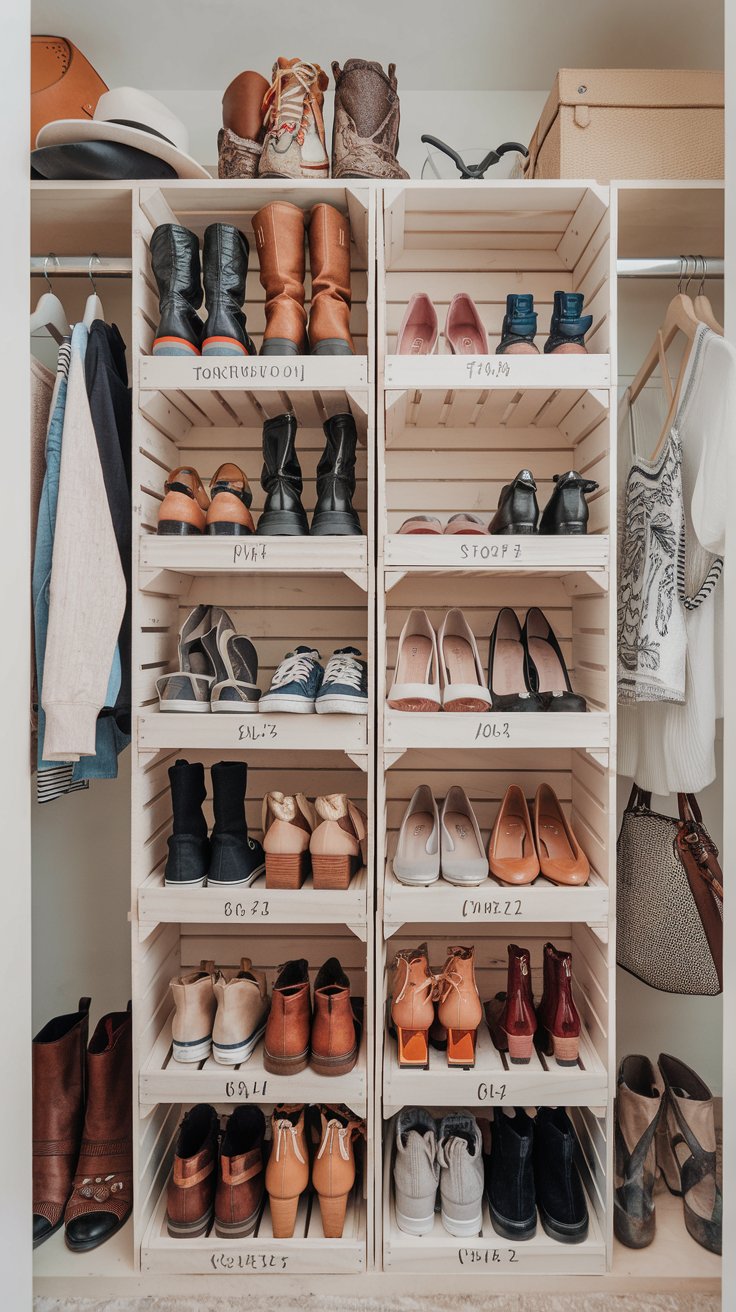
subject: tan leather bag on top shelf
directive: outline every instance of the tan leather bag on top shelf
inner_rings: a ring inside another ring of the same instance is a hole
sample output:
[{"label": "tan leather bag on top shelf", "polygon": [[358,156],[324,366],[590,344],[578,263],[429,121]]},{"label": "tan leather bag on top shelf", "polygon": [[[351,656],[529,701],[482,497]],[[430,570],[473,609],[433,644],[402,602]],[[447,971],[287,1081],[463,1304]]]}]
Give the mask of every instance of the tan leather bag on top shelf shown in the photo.
[{"label": "tan leather bag on top shelf", "polygon": [[531,139],[523,172],[524,178],[589,178],[605,183],[613,179],[722,179],[724,170],[724,81],[722,72],[700,70],[591,69],[561,69]]},{"label": "tan leather bag on top shelf", "polygon": [[99,97],[109,89],[84,55],[67,39],[55,36],[35,35],[31,37],[31,150],[35,149],[37,134],[46,123],[62,119],[92,119]]}]

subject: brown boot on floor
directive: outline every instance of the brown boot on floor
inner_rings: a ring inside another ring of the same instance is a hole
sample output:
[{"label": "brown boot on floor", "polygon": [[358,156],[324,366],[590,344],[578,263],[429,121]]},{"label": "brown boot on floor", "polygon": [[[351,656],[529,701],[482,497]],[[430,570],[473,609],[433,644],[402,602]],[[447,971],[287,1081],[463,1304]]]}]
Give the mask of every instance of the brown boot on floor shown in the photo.
[{"label": "brown boot on floor", "polygon": [[309,1156],[305,1126],[305,1109],[303,1105],[282,1105],[275,1106],[272,1116],[272,1133],[271,1150],[266,1169],[265,1183],[269,1198],[273,1238],[293,1238],[296,1218],[300,1197],[309,1184]]},{"label": "brown boot on floor", "polygon": [[266,324],[260,355],[290,355],[305,354],[307,350],[305,296],[305,217],[301,208],[287,202],[274,202],[258,211],[253,217],[253,228],[260,267],[259,277],[266,294],[265,305]]},{"label": "brown boot on floor", "polygon": [[332,178],[408,179],[409,175],[398,163],[400,108],[394,64],[389,64],[387,76],[379,62],[360,59],[348,59],[342,71],[338,62],[333,60],[332,69],[336,87],[332,147]]},{"label": "brown boot on floor", "polygon": [[271,1007],[265,1033],[263,1058],[265,1071],[275,1075],[293,1075],[305,1069],[309,1060],[309,1055],[312,1014],[307,960],[299,959],[287,963],[282,967],[273,987]]},{"label": "brown boot on floor", "polygon": [[184,1117],[179,1129],[171,1175],[167,1187],[167,1201],[166,1220],[168,1234],[173,1238],[191,1239],[207,1234],[212,1217],[217,1183],[219,1120],[214,1108],[204,1103],[193,1107]]},{"label": "brown boot on floor", "polygon": [[350,992],[350,983],[337,958],[331,957],[326,961],[317,974],[314,985],[314,1013],[311,1030],[311,1044],[310,1065],[315,1072],[326,1076],[336,1076],[346,1074],[355,1066],[358,1054],[358,1030],[353,1013]]},{"label": "brown boot on floor", "polygon": [[263,1202],[265,1190],[264,1140],[266,1124],[263,1113],[258,1106],[238,1106],[228,1119],[221,1147],[220,1168],[218,1174],[215,1205],[215,1233],[222,1238],[238,1238],[250,1235],[255,1229]]},{"label": "brown boot on floor", "polygon": [[360,1120],[345,1106],[320,1106],[321,1135],[320,1144],[312,1168],[312,1184],[318,1195],[324,1238],[341,1238],[344,1228],[347,1205],[356,1177],[354,1142],[357,1137],[365,1134],[365,1123]]},{"label": "brown boot on floor", "polygon": [[313,207],[308,225],[311,280],[311,299],[308,334],[311,355],[346,355],[356,353],[350,330],[351,283],[350,268],[350,227],[348,219],[331,205],[320,203]]},{"label": "brown boot on floor", "polygon": [[53,1018],[34,1038],[32,1048],[33,1086],[33,1248],[37,1247],[59,1229],[63,1222],[64,1210],[70,1195],[79,1152],[84,1114],[85,1069],[90,998],[80,998],[78,1012]]},{"label": "brown boot on floor", "polygon": [[332,794],[315,799],[314,808],[317,820],[309,842],[314,889],[344,890],[348,888],[352,878],[366,862],[367,816],[344,794]]},{"label": "brown boot on floor", "polygon": [[126,1011],[109,1013],[100,1019],[88,1047],[86,1069],[87,1097],[81,1146],[72,1192],[64,1213],[66,1245],[75,1252],[88,1251],[102,1244],[120,1229],[129,1216],[133,1205],[132,1084],[132,1022],[130,1008]]}]

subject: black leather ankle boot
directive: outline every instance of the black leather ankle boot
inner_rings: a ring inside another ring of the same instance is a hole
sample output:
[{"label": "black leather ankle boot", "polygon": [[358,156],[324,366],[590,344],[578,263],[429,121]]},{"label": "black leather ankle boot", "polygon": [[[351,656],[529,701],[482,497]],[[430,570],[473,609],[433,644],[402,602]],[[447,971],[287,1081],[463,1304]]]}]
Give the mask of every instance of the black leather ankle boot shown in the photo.
[{"label": "black leather ankle boot", "polygon": [[168,772],[169,776],[173,813],[173,828],[168,840],[168,854],[165,869],[165,884],[183,888],[204,884],[209,865],[210,851],[207,823],[201,808],[206,796],[203,765],[199,762],[191,763],[183,759],[178,759]]},{"label": "black leather ankle boot", "polygon": [[202,356],[232,356],[257,355],[256,347],[246,332],[246,318],[243,308],[250,245],[241,231],[229,224],[212,224],[205,230],[203,250],[203,271],[207,313],[203,334]]},{"label": "black leather ankle boot", "polygon": [[333,415],[323,424],[326,446],[317,466],[316,477],[317,499],[312,519],[311,534],[316,535],[363,535],[359,517],[352,504],[356,484],[355,473],[355,460],[357,440],[356,424],[351,413]]},{"label": "black leather ankle boot", "polygon": [[153,344],[153,355],[172,356],[200,355],[203,324],[196,312],[202,303],[201,273],[198,240],[194,233],[179,224],[162,224],[154,230],[150,244],[152,267],[159,294],[160,320]]},{"label": "black leather ankle boot", "polygon": [[584,1241],[588,1232],[588,1211],[584,1192],[574,1159],[576,1138],[572,1124],[563,1107],[549,1108],[538,1108],[534,1132],[534,1168],[536,1199],[543,1228],[550,1237],[564,1243],[579,1243]]},{"label": "black leather ankle boot", "polygon": [[533,340],[537,330],[537,315],[533,307],[533,296],[529,294],[508,294],[506,300],[506,312],[503,322],[501,339],[496,349],[497,354],[507,353],[513,347],[513,353],[539,353]]},{"label": "black leather ankle boot", "polygon": [[247,764],[241,761],[223,761],[212,766],[213,805],[215,822],[212,832],[208,887],[229,887],[247,885],[265,871],[265,857],[261,844],[249,836],[245,814],[245,799],[247,780]]},{"label": "black leather ankle boot", "polygon": [[264,461],[261,476],[261,484],[267,495],[256,531],[258,535],[307,535],[309,531],[308,520],[301,502],[303,483],[300,466],[295,450],[295,441],[297,430],[297,420],[294,414],[289,413],[268,419],[264,424],[262,444]]},{"label": "black leather ankle boot", "polygon": [[584,297],[582,293],[555,291],[554,296],[554,304],[549,336],[544,346],[544,354],[559,351],[563,353],[587,353],[583,338],[593,323],[592,315],[582,315]]},{"label": "black leather ankle boot", "polygon": [[514,1108],[511,1116],[498,1106],[493,1113],[490,1157],[486,1159],[486,1191],[492,1225],[497,1234],[513,1242],[531,1239],[535,1235],[537,1221],[533,1165],[533,1146],[534,1124],[524,1109]]},{"label": "black leather ankle boot", "polygon": [[521,469],[511,484],[504,485],[499,496],[498,508],[489,526],[489,533],[507,535],[531,534],[536,531],[539,509],[536,496],[536,483],[529,469]]},{"label": "black leather ankle boot", "polygon": [[597,490],[599,485],[593,480],[586,479],[574,470],[561,475],[554,475],[555,487],[543,511],[539,527],[540,534],[565,534],[574,535],[587,533],[589,510],[585,496]]}]

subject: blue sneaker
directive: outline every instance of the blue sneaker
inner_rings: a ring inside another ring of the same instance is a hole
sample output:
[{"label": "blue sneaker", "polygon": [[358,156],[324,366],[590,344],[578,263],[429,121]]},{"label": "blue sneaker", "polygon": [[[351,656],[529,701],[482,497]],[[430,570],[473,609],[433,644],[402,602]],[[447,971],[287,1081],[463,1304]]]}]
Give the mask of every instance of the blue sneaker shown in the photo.
[{"label": "blue sneaker", "polygon": [[327,665],[323,680],[316,699],[316,709],[318,713],[335,713],[366,714],[368,706],[368,680],[367,663],[360,659],[360,651],[353,647],[335,650]]},{"label": "blue sneaker", "polygon": [[270,714],[284,712],[295,713],[314,713],[315,703],[324,675],[324,670],[319,661],[319,652],[307,645],[298,645],[292,654],[288,652],[275,671],[267,694],[260,699],[258,712]]}]

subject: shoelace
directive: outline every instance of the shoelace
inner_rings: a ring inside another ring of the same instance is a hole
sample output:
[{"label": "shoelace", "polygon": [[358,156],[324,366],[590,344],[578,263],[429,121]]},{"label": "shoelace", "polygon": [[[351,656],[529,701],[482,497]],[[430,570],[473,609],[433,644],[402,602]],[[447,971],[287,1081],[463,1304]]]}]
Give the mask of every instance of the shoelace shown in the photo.
[{"label": "shoelace", "polygon": [[326,668],[323,684],[332,683],[342,683],[354,688],[356,691],[360,691],[362,686],[363,666],[352,656],[348,655],[332,656]]},{"label": "shoelace", "polygon": [[[409,962],[403,957],[398,956],[393,963],[397,968],[399,964],[403,964],[405,968],[405,979],[398,993],[393,1000],[398,1003],[403,1000],[409,983],[410,975]],[[427,977],[421,984],[416,987],[417,996],[428,989],[433,996],[437,982],[436,977],[430,972]]]},{"label": "shoelace", "polygon": [[300,134],[306,120],[307,108],[306,100],[312,85],[319,76],[317,68],[312,63],[300,62],[289,68],[278,68],[270,89],[266,96],[267,113],[274,101],[273,122],[269,130],[273,135],[280,136],[284,131],[293,130],[298,126]]},{"label": "shoelace", "polygon": [[315,651],[303,653],[297,653],[286,657],[279,665],[272,678],[271,689],[275,689],[291,682],[307,682],[312,672],[315,662],[320,654]]},{"label": "shoelace", "polygon": [[443,969],[440,974],[434,977],[434,983],[436,991],[435,996],[438,1001],[444,1001],[451,988],[455,988],[456,992],[460,993],[460,985],[462,982],[462,973],[451,970],[448,963]]},{"label": "shoelace", "polygon": [[342,1126],[337,1119],[330,1119],[327,1123],[321,1145],[317,1155],[319,1160],[326,1152],[332,1155],[335,1145],[335,1136],[337,1133],[337,1148],[342,1159],[349,1162],[348,1144],[351,1131],[349,1126]]},{"label": "shoelace", "polygon": [[282,1146],[285,1153],[289,1148],[288,1137],[290,1132],[292,1141],[291,1147],[296,1158],[300,1163],[304,1164],[304,1159],[300,1151],[297,1136],[297,1126],[286,1120],[278,1120],[276,1128],[278,1133],[277,1134],[275,1158],[276,1162],[280,1161]]}]

